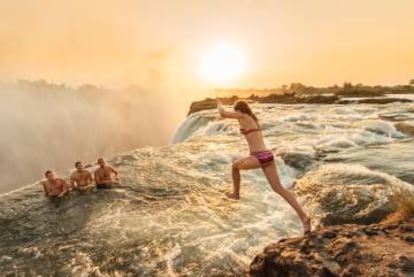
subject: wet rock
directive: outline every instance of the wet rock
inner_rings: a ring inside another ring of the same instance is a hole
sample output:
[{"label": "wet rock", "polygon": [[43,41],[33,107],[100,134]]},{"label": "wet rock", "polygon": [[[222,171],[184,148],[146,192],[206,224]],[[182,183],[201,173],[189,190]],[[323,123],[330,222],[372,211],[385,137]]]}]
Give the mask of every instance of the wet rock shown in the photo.
[{"label": "wet rock", "polygon": [[336,104],[386,104],[390,103],[399,102],[405,103],[407,102],[411,102],[413,101],[409,99],[397,98],[387,98],[383,97],[385,98],[377,98],[357,99],[338,99],[340,100],[336,101]]},{"label": "wet rock", "polygon": [[339,98],[338,96],[334,95],[305,95],[307,96],[297,97],[296,96],[296,100],[298,103],[317,104],[332,104],[336,102]]},{"label": "wet rock", "polygon": [[414,136],[414,123],[403,122],[399,122],[394,125],[397,130],[407,135]]},{"label": "wet rock", "polygon": [[357,103],[362,104],[386,104],[390,103],[399,102],[403,103],[412,102],[412,100],[400,98],[370,98],[366,99],[361,99],[357,101]]},{"label": "wet rock", "polygon": [[403,240],[408,241],[406,242],[414,243],[414,236],[408,235],[402,235],[400,238]]},{"label": "wet rock", "polygon": [[[199,111],[211,109],[215,109],[217,108],[216,99],[207,98],[204,100],[192,102],[190,109],[187,115],[187,116],[191,114]],[[240,99],[236,96],[234,96],[230,98],[220,98],[221,102],[225,105],[233,105],[236,100]]]},{"label": "wet rock", "polygon": [[388,230],[392,230],[398,228],[399,225],[397,224],[390,224],[388,225],[383,229]]},{"label": "wet rock", "polygon": [[[259,97],[249,97],[247,100],[255,101],[261,103],[268,103],[291,104],[384,104],[396,102],[412,102],[412,100],[399,98],[380,98],[376,97],[364,99],[351,99],[353,100],[345,99],[340,99],[341,95],[306,94],[300,94],[290,93],[288,94],[270,94],[265,96]],[[216,99],[207,98],[200,101],[196,101],[191,104],[190,109],[187,115],[203,110],[212,109],[216,109]],[[225,105],[233,105],[233,103],[239,99],[237,96],[234,96],[229,98],[220,98]]]},{"label": "wet rock", "polygon": [[335,92],[335,95],[339,96],[348,97],[355,97],[353,98],[360,97],[379,97],[384,96],[386,95],[382,92],[378,91],[374,91],[357,89],[354,89],[350,90],[343,90]]},{"label": "wet rock", "polygon": [[367,236],[371,236],[378,235],[382,233],[380,230],[372,229],[365,229],[364,231]]},{"label": "wet rock", "polygon": [[200,101],[193,102],[190,107],[190,109],[187,115],[187,116],[193,113],[203,110],[213,109],[217,107],[216,101],[213,99],[207,98],[207,99]]},{"label": "wet rock", "polygon": [[[365,276],[411,276],[414,272],[414,249],[410,243],[399,239],[402,230],[398,228],[389,228],[388,224],[376,224],[371,226],[357,225],[327,226],[312,232],[310,236],[285,240],[268,246],[264,251],[257,256],[251,264],[247,276]],[[378,231],[375,236],[367,236],[366,231]],[[345,234],[352,232],[356,235],[349,239]],[[379,231],[381,230],[390,230],[388,234]],[[302,250],[306,244],[307,255]],[[324,237],[331,237],[327,244]],[[413,223],[407,225],[414,227]],[[332,236],[333,232],[337,235]]]},{"label": "wet rock", "polygon": [[[338,101],[339,97],[335,95],[328,95],[314,94],[306,95],[284,94],[271,94],[266,96],[260,97],[248,98],[249,102],[251,100],[261,103],[269,103],[292,104],[299,104],[297,103],[306,104],[332,104]],[[190,109],[187,115],[203,110],[214,109],[216,108],[216,99],[207,98],[200,101],[196,101],[191,104]],[[236,100],[240,99],[236,96],[231,96],[233,97],[220,98],[224,105],[233,105]]]},{"label": "wet rock", "polygon": [[271,94],[266,96],[257,98],[256,101],[260,102],[261,103],[276,103],[293,104],[297,103],[297,100],[294,95],[276,94]]},{"label": "wet rock", "polygon": [[328,238],[330,239],[335,238],[337,234],[335,234],[337,233],[331,230],[328,230],[321,233],[323,234],[321,234],[324,238]]},{"label": "wet rock", "polygon": [[402,266],[403,271],[407,272],[411,272],[414,273],[414,257],[412,257],[400,256],[399,260],[400,262],[401,268]]},{"label": "wet rock", "polygon": [[311,164],[315,162],[317,156],[313,153],[301,152],[294,152],[290,151],[292,152],[282,152],[278,153],[285,163],[290,166],[295,168],[304,169],[311,165]]},{"label": "wet rock", "polygon": [[[320,222],[324,225],[331,225],[352,223],[363,224],[369,224],[379,222],[396,209],[396,205],[392,197],[394,193],[393,188],[402,186],[399,180],[370,171],[368,169],[337,165],[337,167],[324,166],[320,168],[309,172],[295,183],[295,192],[300,198],[304,206],[308,207],[310,213],[318,215]],[[373,231],[373,235],[378,231]]]},{"label": "wet rock", "polygon": [[377,98],[357,99],[341,99],[336,102],[338,104],[386,104],[390,103],[399,102],[405,103],[408,102],[412,102],[412,100],[400,98],[387,98],[383,97],[385,98]]},{"label": "wet rock", "polygon": [[401,231],[406,232],[413,233],[414,235],[414,226],[411,224],[401,224],[399,227]]}]

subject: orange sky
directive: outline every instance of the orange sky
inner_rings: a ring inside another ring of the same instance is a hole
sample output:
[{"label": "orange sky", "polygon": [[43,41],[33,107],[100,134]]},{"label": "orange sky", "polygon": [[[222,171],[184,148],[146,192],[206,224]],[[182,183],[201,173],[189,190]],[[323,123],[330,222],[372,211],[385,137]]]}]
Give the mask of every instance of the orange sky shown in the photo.
[{"label": "orange sky", "polygon": [[148,87],[166,84],[178,87],[204,86],[197,73],[199,56],[217,41],[225,40],[235,42],[247,52],[249,68],[245,76],[233,86],[248,87],[273,87],[298,81],[312,85],[340,84],[344,81],[369,84],[404,84],[414,77],[414,0],[381,1],[377,0],[287,0],[283,1],[257,0],[189,0],[139,1],[125,0],[115,1],[93,0],[88,1],[26,0],[22,1],[0,1],[0,80],[12,80],[18,78],[36,79],[40,78],[77,85],[85,82],[108,86],[120,86],[130,83],[136,83]]}]

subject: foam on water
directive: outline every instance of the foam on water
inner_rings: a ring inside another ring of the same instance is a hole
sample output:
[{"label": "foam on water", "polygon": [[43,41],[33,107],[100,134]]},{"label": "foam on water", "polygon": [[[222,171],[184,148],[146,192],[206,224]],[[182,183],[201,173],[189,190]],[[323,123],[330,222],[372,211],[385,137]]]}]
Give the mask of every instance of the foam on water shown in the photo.
[{"label": "foam on water", "polygon": [[205,115],[201,111],[200,113],[196,113],[189,116],[179,128],[178,131],[171,142],[176,143],[184,141],[187,139],[191,138],[191,137],[195,132],[199,131],[202,127],[206,125],[212,120],[214,120],[214,117]]},{"label": "foam on water", "polygon": [[314,216],[326,224],[361,223],[366,224],[377,222],[385,217],[391,211],[396,208],[396,204],[393,198],[396,193],[408,194],[412,195],[414,191],[413,186],[389,174],[372,170],[360,165],[352,165],[340,163],[322,165],[322,166],[314,170],[307,172],[305,176],[299,180],[295,189],[308,208]]},{"label": "foam on water", "polygon": [[[298,236],[302,231],[300,221],[290,206],[272,190],[260,169],[242,172],[241,201],[225,199],[224,193],[232,189],[231,162],[249,154],[246,143],[239,133],[237,122],[219,118],[214,109],[193,114],[180,126],[174,139],[175,144],[159,148],[142,148],[118,155],[110,161],[120,172],[122,186],[111,190],[93,192],[82,195],[74,193],[62,201],[50,202],[43,198],[40,185],[36,185],[2,196],[0,204],[0,265],[6,273],[27,272],[31,274],[85,276],[92,274],[107,276],[111,274],[147,276],[221,276],[226,274],[241,275],[248,267],[254,256],[268,244],[284,237]],[[318,203],[312,201],[312,189],[324,186],[353,188],[349,192],[377,190],[382,192],[371,200],[386,204],[388,191],[384,186],[412,186],[393,175],[394,169],[404,168],[404,180],[414,179],[412,167],[414,163],[409,149],[414,149],[414,142],[397,131],[392,123],[380,119],[378,115],[397,110],[393,105],[382,106],[368,105],[353,106],[293,105],[254,105],[253,109],[259,116],[267,147],[276,155],[276,164],[283,187],[291,188],[295,180],[305,188],[301,193],[305,210],[312,211],[313,219],[323,219],[326,214],[316,207]],[[398,104],[401,113],[413,113],[403,104]],[[408,154],[403,159],[398,159],[398,150]],[[335,216],[335,205],[331,207],[330,216]],[[374,163],[380,158],[382,162],[382,168]],[[369,166],[377,166],[375,171]],[[324,196],[322,189],[319,196]]]},{"label": "foam on water", "polygon": [[370,120],[368,121],[363,121],[358,123],[357,126],[366,130],[372,132],[389,137],[396,138],[401,138],[405,137],[405,135],[398,131],[396,129],[392,123],[381,120]]}]

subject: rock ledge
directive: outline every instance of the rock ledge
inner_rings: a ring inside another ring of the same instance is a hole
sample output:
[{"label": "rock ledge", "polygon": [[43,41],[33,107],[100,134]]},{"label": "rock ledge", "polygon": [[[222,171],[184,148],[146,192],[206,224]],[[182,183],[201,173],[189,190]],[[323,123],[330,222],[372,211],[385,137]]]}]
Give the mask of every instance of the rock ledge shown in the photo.
[{"label": "rock ledge", "polygon": [[414,217],[409,220],[391,224],[356,225],[350,224],[346,225],[330,226],[315,230],[308,235],[300,238],[285,239],[266,247],[262,253],[256,256],[250,266],[250,270],[247,276],[270,276],[274,277],[291,276],[380,276],[414,276]]}]

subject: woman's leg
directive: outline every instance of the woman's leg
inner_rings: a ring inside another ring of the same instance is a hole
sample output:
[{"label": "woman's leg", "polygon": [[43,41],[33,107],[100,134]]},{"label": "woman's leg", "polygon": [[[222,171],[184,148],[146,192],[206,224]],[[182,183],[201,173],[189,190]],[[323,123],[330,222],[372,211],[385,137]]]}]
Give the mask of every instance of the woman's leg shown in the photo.
[{"label": "woman's leg", "polygon": [[226,193],[226,196],[230,198],[238,200],[240,197],[240,170],[244,170],[260,168],[261,166],[259,162],[255,157],[250,156],[245,158],[240,159],[233,163],[232,168],[233,188],[233,192],[231,193]]},{"label": "woman's leg", "polygon": [[267,179],[273,190],[284,198],[291,206],[296,211],[302,222],[304,229],[305,234],[310,231],[310,219],[300,206],[293,194],[292,194],[281,185],[278,175],[276,167],[274,161],[272,163],[262,168],[263,171]]}]

